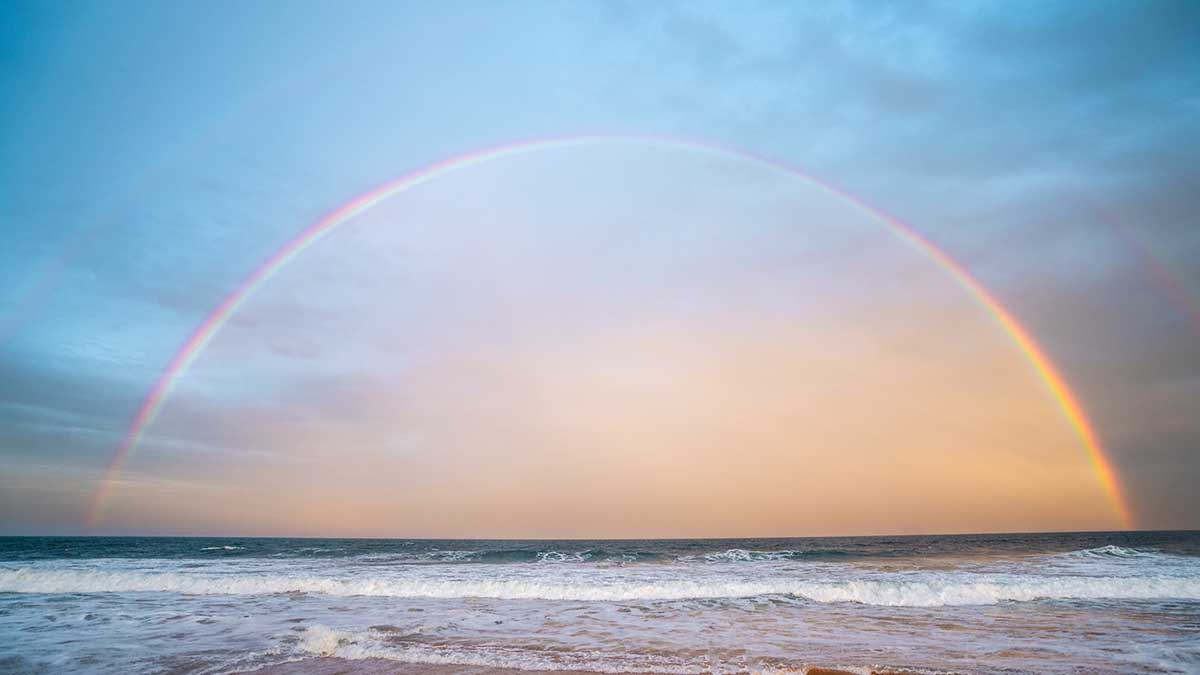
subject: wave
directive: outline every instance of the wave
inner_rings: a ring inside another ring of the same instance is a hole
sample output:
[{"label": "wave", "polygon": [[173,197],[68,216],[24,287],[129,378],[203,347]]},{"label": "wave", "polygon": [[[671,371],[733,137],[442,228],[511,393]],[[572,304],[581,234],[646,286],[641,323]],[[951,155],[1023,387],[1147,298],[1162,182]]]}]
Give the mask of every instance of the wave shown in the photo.
[{"label": "wave", "polygon": [[801,558],[812,559],[837,558],[848,556],[848,552],[838,549],[789,550],[769,551],[760,551],[735,548],[719,552],[705,554],[701,557],[693,556],[683,556],[677,559],[682,562],[689,562],[701,559],[707,562],[751,562],[789,560]]},{"label": "wave", "polygon": [[[505,564],[510,563],[603,563],[670,562],[693,563],[764,562],[800,559],[814,560],[835,559],[861,555],[838,549],[782,550],[754,550],[739,548],[685,555],[677,555],[664,551],[634,550],[608,550],[596,547],[578,550],[522,548],[500,549],[433,549],[412,551],[366,552],[348,552],[343,548],[303,547],[271,553],[268,558],[345,558],[371,565],[445,563]],[[229,557],[250,558],[261,557],[244,545],[213,545],[198,548],[206,554],[229,554]]]},{"label": "wave", "polygon": [[[749,675],[798,675],[812,671],[812,666],[792,666],[780,664],[733,662],[727,664],[713,661],[711,656],[696,660],[662,654],[615,653],[584,650],[571,650],[488,645],[465,646],[439,645],[385,641],[371,631],[340,631],[321,624],[313,624],[304,631],[297,646],[303,656],[333,657],[350,660],[379,659],[415,664],[469,666],[493,669],[544,672],[581,671],[601,673],[638,673],[672,675],[685,675],[722,672],[734,672]],[[858,675],[899,672],[868,667],[837,665],[835,671]],[[904,673],[918,674],[932,671],[905,669]]]},{"label": "wave", "polygon": [[1115,558],[1140,558],[1161,555],[1158,551],[1152,550],[1145,550],[1114,545],[1107,545],[1105,546],[1069,552],[1065,555],[1077,557],[1110,559]]},{"label": "wave", "polygon": [[358,560],[377,564],[436,563],[569,563],[594,562],[631,562],[657,557],[652,553],[611,553],[598,549],[589,549],[577,551],[518,549],[483,550],[434,550],[409,553],[368,554],[353,557]]},{"label": "wave", "polygon": [[657,655],[610,655],[584,651],[535,650],[517,647],[465,647],[387,643],[369,632],[341,631],[316,623],[306,629],[297,646],[304,655],[341,658],[350,660],[379,659],[418,664],[468,666],[496,669],[549,672],[562,671],[580,671],[614,673],[656,673],[685,675],[708,672],[699,665],[688,664],[680,659]]},{"label": "wave", "polygon": [[[391,555],[386,558],[398,562],[409,561],[499,563],[572,563],[595,562],[649,562],[663,559],[663,553],[647,551],[609,551],[597,548],[574,551],[517,549],[508,549],[473,551],[432,550],[414,554]],[[750,562],[788,560],[802,557],[812,559],[842,557],[849,555],[846,551],[836,549],[763,551],[736,548],[696,555],[685,555],[666,559],[681,562]]]},{"label": "wave", "polygon": [[1200,600],[1200,576],[1099,577],[984,574],[902,574],[873,579],[823,580],[793,578],[729,579],[714,577],[679,578],[565,577],[493,577],[461,578],[392,576],[340,578],[300,575],[229,573],[223,574],[65,569],[0,569],[0,592],[52,594],[73,593],[161,592],[200,595],[258,595],[291,593],[441,599],[468,598],[613,602],[666,601],[781,596],[819,603],[859,603],[868,605],[925,607],[988,604],[1056,599],[1171,599]]},{"label": "wave", "polygon": [[635,551],[607,550],[600,548],[592,548],[574,551],[562,550],[538,550],[527,548],[480,550],[433,550],[408,553],[396,553],[356,556],[360,559],[376,559],[380,562],[408,563],[413,562],[478,563],[594,563],[615,562],[620,563],[666,561],[685,562],[752,562],[788,560],[804,558],[813,560],[843,558],[854,554],[838,549],[828,549],[764,551],[735,548],[707,553],[674,556],[661,552],[639,550]]},{"label": "wave", "polygon": [[1115,545],[1108,545],[1099,547],[1041,556],[1041,559],[1052,564],[1075,566],[1082,570],[1110,570],[1135,569],[1145,572],[1152,569],[1161,572],[1171,570],[1200,572],[1200,560],[1197,556],[1165,552],[1155,549],[1144,549],[1123,547]]},{"label": "wave", "polygon": [[507,550],[480,551],[474,559],[480,562],[497,563],[524,562],[555,563],[598,561],[610,560],[613,556],[600,549],[589,549],[578,551],[570,551],[515,549]]}]

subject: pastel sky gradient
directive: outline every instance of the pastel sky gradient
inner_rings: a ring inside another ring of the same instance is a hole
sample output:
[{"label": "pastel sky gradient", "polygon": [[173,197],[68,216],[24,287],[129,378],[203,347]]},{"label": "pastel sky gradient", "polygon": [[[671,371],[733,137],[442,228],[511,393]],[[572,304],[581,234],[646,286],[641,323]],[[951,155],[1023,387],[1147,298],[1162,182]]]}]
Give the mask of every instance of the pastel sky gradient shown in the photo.
[{"label": "pastel sky gradient", "polygon": [[[356,195],[431,162],[513,140],[593,132],[691,137],[779,157],[906,221],[968,270],[1030,331],[1078,395],[1117,470],[1140,528],[1200,528],[1200,227],[1194,186],[1200,183],[1200,14],[1193,3],[533,3],[363,4],[350,13],[320,3],[8,4],[0,13],[0,337],[0,533],[81,533],[114,451],[159,373],[208,313],[289,239]],[[993,318],[939,267],[852,203],[752,163],[667,148],[634,146],[553,149],[461,170],[380,204],[294,258],[245,302],[184,375],[116,479],[96,532],[391,536],[732,536],[1096,529],[1119,526],[1077,438],[1037,374]]]}]

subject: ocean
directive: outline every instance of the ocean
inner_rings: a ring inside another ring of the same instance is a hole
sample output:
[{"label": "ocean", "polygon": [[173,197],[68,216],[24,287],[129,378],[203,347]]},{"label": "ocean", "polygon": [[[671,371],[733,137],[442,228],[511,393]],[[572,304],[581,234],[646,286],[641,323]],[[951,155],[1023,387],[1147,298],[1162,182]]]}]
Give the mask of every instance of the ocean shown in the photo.
[{"label": "ocean", "polygon": [[1200,673],[1200,531],[722,540],[541,541],[230,538],[0,538],[0,673],[480,673],[498,670],[657,673],[802,673],[817,666],[861,673]]}]

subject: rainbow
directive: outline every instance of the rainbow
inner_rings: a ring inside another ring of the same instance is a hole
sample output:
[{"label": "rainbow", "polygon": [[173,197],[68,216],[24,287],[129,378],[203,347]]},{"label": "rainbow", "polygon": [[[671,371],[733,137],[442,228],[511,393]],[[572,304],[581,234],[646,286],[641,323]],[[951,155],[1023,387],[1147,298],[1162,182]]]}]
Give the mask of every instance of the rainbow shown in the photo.
[{"label": "rainbow", "polygon": [[894,235],[936,263],[994,318],[1032,365],[1086,451],[1096,478],[1122,527],[1131,528],[1134,521],[1113,467],[1081,405],[1058,370],[1019,322],[962,266],[910,226],[841,190],[777,159],[750,151],[697,140],[658,136],[626,135],[585,135],[523,141],[491,147],[446,159],[406,174],[358,196],[305,229],[257,267],[201,323],[173,356],[142,402],[110,462],[86,519],[90,529],[100,522],[118,474],[133,453],[147,428],[153,423],[175,385],[230,317],[272,276],[294,258],[340,226],[390,198],[457,171],[514,156],[555,149],[605,145],[655,146],[749,161],[789,177],[801,179],[852,204],[884,223]]}]

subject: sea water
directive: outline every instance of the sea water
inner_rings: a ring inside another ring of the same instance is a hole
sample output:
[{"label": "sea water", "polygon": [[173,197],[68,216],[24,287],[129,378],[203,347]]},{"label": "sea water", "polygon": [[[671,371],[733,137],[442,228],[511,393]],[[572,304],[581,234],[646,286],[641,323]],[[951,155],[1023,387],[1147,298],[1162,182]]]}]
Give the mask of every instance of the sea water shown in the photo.
[{"label": "sea water", "polygon": [[670,673],[801,672],[814,665],[866,672],[874,668],[934,673],[1200,673],[1200,532],[1143,532],[730,540],[533,541],[183,538],[0,538],[0,672],[177,673],[270,672],[284,664],[339,665],[338,672],[377,671],[384,663],[403,673],[406,664],[443,664],[450,673],[467,667],[529,670]]}]

